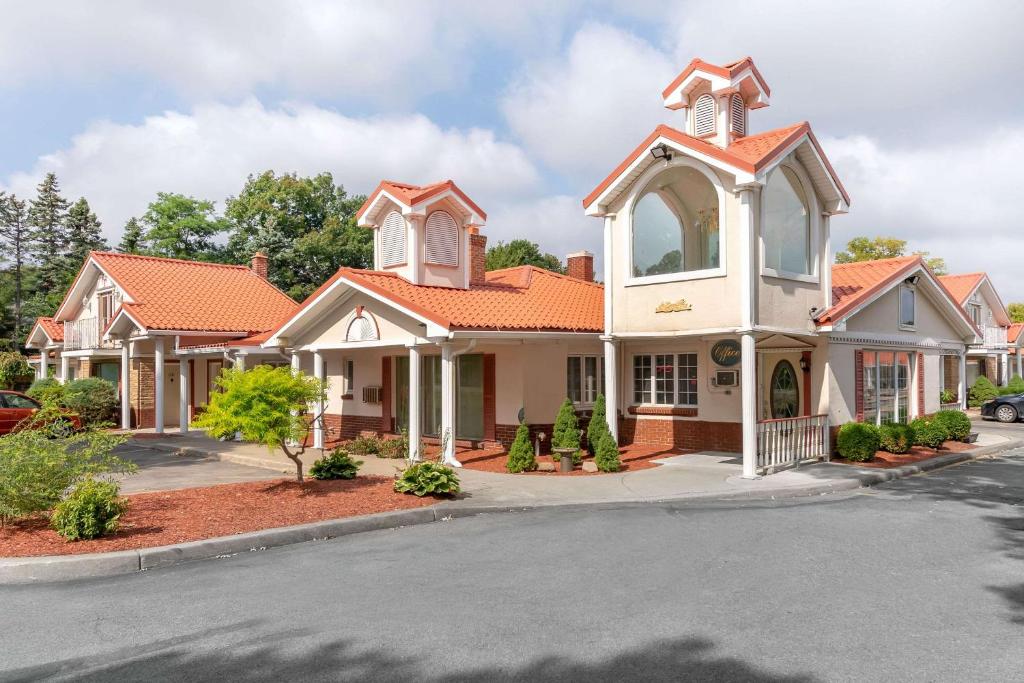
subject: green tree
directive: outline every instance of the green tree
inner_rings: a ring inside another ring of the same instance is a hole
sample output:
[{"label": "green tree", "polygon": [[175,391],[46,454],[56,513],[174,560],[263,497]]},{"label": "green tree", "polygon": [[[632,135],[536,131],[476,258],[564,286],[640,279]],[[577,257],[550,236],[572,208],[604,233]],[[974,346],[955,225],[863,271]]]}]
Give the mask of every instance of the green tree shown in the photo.
[{"label": "green tree", "polygon": [[558,273],[564,273],[564,268],[560,260],[555,256],[549,253],[542,253],[538,244],[525,239],[516,239],[507,243],[499,242],[486,251],[486,270],[490,271],[526,265],[531,265]]},{"label": "green tree", "polygon": [[603,432],[608,430],[606,412],[606,401],[603,394],[598,394],[594,404],[587,430],[587,435],[588,447],[592,455],[596,455],[599,439]]},{"label": "green tree", "polygon": [[272,450],[279,447],[295,465],[297,482],[303,482],[303,464],[301,458],[305,450],[311,423],[322,419],[322,415],[307,416],[306,411],[311,404],[326,401],[327,384],[319,380],[293,371],[288,367],[258,366],[249,370],[231,369],[221,374],[216,381],[220,391],[213,393],[205,410],[193,423],[195,427],[206,430],[214,438],[229,437],[239,433],[244,440],[263,444]]},{"label": "green tree", "polygon": [[116,251],[129,254],[141,254],[145,252],[144,232],[142,226],[136,217],[132,217],[126,222],[121,239]]},{"label": "green tree", "polygon": [[66,226],[69,245],[68,257],[71,263],[68,265],[77,272],[91,251],[107,250],[109,246],[100,231],[101,223],[91,210],[87,200],[83,197],[71,206],[66,217]]},{"label": "green tree", "polygon": [[63,291],[69,283],[67,273],[67,254],[69,243],[65,222],[69,204],[61,195],[59,183],[54,173],[48,173],[37,187],[37,197],[31,201],[28,214],[31,231],[32,255],[39,265],[37,274],[36,289],[42,292]]},{"label": "green tree", "polygon": [[349,197],[342,185],[336,185],[331,174],[324,172],[312,177],[301,177],[294,173],[278,175],[270,169],[257,176],[250,175],[238,196],[227,199],[225,214],[232,226],[227,249],[231,261],[247,263],[255,252],[260,251],[269,255],[269,279],[277,286],[295,298],[304,298],[342,266],[361,268],[371,267],[373,256],[373,231],[356,226],[355,214],[366,197],[360,196]]},{"label": "green tree", "polygon": [[1024,302],[1016,302],[1008,304],[1008,312],[1012,321],[1016,323],[1024,323]]},{"label": "green tree", "polygon": [[537,467],[534,451],[529,439],[529,428],[525,423],[521,423],[518,428],[513,442],[509,450],[505,468],[511,473],[518,473],[535,470]]},{"label": "green tree", "polygon": [[[872,239],[862,236],[851,239],[847,244],[845,251],[837,252],[835,259],[838,264],[868,261],[900,257],[906,254],[907,241],[895,238],[878,236]],[[931,257],[928,251],[914,251],[914,255],[921,256],[928,267],[937,275],[944,275],[948,273],[947,265],[942,257]]]},{"label": "green tree", "polygon": [[227,220],[215,214],[214,202],[176,193],[159,192],[156,201],[150,203],[141,220],[146,229],[144,239],[153,254],[159,256],[195,260],[213,260],[219,255],[213,238],[228,228]]},{"label": "green tree", "polygon": [[0,241],[6,254],[12,263],[13,289],[13,337],[21,343],[23,324],[22,308],[24,293],[24,271],[29,252],[31,235],[26,201],[18,199],[15,195],[6,196],[0,192]]}]

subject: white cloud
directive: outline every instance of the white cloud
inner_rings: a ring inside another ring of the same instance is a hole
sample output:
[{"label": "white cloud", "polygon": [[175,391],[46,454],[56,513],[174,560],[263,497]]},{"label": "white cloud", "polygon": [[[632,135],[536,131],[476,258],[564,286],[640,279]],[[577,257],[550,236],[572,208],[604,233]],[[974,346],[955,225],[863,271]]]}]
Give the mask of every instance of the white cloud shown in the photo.
[{"label": "white cloud", "polygon": [[489,245],[524,238],[539,244],[543,251],[551,253],[564,262],[567,254],[586,249],[596,254],[596,266],[599,274],[602,249],[603,221],[584,215],[580,198],[567,195],[556,195],[537,198],[524,198],[520,201],[500,203],[490,212],[486,231]]},{"label": "white cloud", "polygon": [[663,108],[660,93],[676,74],[676,70],[665,54],[633,35],[607,25],[591,24],[579,29],[564,55],[528,65],[509,87],[502,101],[502,109],[512,129],[532,153],[552,168],[579,179],[582,185],[595,185],[658,124],[671,119],[672,113]]},{"label": "white cloud", "polygon": [[352,118],[305,103],[269,110],[252,97],[238,106],[211,104],[198,106],[188,113],[170,112],[146,118],[139,126],[97,122],[73,139],[69,147],[41,157],[31,171],[16,173],[0,183],[0,187],[24,197],[35,196],[34,186],[46,171],[56,171],[66,197],[86,196],[103,222],[107,237],[116,240],[127,217],[140,214],[158,191],[180,192],[218,201],[239,191],[247,175],[269,169],[310,175],[327,169],[351,192],[369,192],[382,177],[417,183],[452,178],[484,208],[539,193],[540,181],[534,165],[517,146],[498,140],[491,131],[480,129],[443,129],[422,115],[370,118]]}]

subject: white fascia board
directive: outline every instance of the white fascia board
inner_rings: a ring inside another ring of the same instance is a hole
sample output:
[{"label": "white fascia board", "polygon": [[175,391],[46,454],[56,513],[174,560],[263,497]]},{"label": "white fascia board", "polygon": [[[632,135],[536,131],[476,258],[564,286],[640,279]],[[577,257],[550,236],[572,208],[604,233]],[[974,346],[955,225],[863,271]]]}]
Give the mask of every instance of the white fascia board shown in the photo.
[{"label": "white fascia board", "polygon": [[426,215],[428,208],[436,204],[446,200],[458,207],[467,219],[467,223],[471,225],[483,225],[483,219],[457,194],[451,189],[447,189],[441,193],[430,197],[410,207],[402,214],[407,215]]},{"label": "white fascia board", "polygon": [[[62,317],[65,310],[72,302],[81,298],[73,295],[86,283],[87,279],[90,283],[95,279],[95,275],[89,278],[81,277],[73,284],[72,288],[67,294],[64,301],[53,317],[56,322]],[[121,292],[123,302],[132,303],[136,303],[124,288],[109,272],[105,270],[93,256],[90,256],[85,265],[93,266],[109,279],[117,288]],[[83,277],[85,272],[83,268]]]},{"label": "white fascia board", "polygon": [[848,213],[849,207],[829,167],[822,158],[816,147],[812,142],[807,132],[777,154],[773,161],[758,172],[758,177],[765,181],[768,174],[794,151],[806,142],[817,163],[828,179],[829,185],[834,193],[835,198],[826,203],[834,204],[827,212],[831,215]]},{"label": "white fascia board", "polygon": [[136,319],[125,309],[121,308],[118,313],[110,323],[108,323],[107,330],[103,337],[106,340],[111,338],[110,333],[121,324],[123,318],[131,322],[139,331],[139,336],[149,334],[149,330]]},{"label": "white fascia board", "polygon": [[712,91],[717,92],[732,85],[730,80],[718,75],[709,73],[701,69],[696,69],[685,78],[663,101],[665,107],[671,109],[677,109],[690,106],[689,101],[688,91],[692,89],[692,84],[697,80],[707,81]]},{"label": "white fascia board", "polygon": [[377,227],[377,223],[370,220],[371,217],[376,218],[376,214],[383,199],[389,200],[398,206],[404,215],[410,208],[409,206],[390,193],[386,190],[380,190],[370,206],[356,224],[360,227]]},{"label": "white fascia board", "polygon": [[[987,293],[985,296],[989,299],[989,306],[997,315],[1001,326],[1009,326],[1012,322],[1007,312],[1007,309],[998,293],[987,274],[985,274],[979,283],[978,288],[984,285]],[[993,299],[997,305],[992,305]]]}]

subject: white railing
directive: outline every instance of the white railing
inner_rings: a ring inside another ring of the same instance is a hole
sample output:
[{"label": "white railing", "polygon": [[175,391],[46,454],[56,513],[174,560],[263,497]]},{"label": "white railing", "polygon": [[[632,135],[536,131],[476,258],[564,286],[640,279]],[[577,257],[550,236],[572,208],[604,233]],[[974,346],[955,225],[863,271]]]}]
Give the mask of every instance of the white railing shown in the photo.
[{"label": "white railing", "polygon": [[65,321],[64,326],[64,350],[70,350],[104,348],[115,348],[115,343],[111,341],[103,341],[100,336],[102,331],[101,322],[98,318],[86,318],[73,321]]},{"label": "white railing", "polygon": [[757,469],[770,473],[779,468],[811,460],[823,459],[828,461],[830,457],[830,446],[829,423],[827,415],[764,420],[757,423]]},{"label": "white railing", "polygon": [[984,329],[984,346],[990,348],[1003,347],[1007,347],[1007,329],[1003,327],[993,326],[986,326]]}]

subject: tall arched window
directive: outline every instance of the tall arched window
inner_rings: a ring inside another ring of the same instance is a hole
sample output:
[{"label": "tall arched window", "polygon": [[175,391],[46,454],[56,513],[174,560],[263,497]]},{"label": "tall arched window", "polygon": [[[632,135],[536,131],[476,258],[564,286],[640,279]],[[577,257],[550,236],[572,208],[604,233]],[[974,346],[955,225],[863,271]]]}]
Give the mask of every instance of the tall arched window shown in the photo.
[{"label": "tall arched window", "polygon": [[447,212],[439,210],[431,213],[427,218],[425,224],[425,259],[426,263],[454,266],[458,266],[459,226],[455,219]]},{"label": "tall arched window", "polygon": [[640,277],[719,268],[720,261],[719,198],[715,187],[702,172],[687,166],[677,166],[660,173],[642,191],[633,209],[632,220],[632,272],[634,277]]},{"label": "tall arched window", "polygon": [[391,211],[385,218],[381,226],[381,264],[385,267],[404,264],[406,260],[406,245],[407,239],[405,221],[399,212]]},{"label": "tall arched window", "polygon": [[771,173],[764,191],[764,206],[765,210],[763,236],[765,255],[765,267],[786,273],[799,274],[812,274],[811,249],[811,228],[809,204],[803,185],[795,172],[784,165]]},{"label": "tall arched window", "polygon": [[714,134],[716,130],[715,115],[715,102],[713,97],[707,93],[699,97],[696,102],[694,108],[694,119],[695,135],[699,137]]},{"label": "tall arched window", "polygon": [[744,136],[746,119],[745,105],[742,97],[738,94],[733,94],[730,99],[730,123],[732,133],[738,136]]},{"label": "tall arched window", "polygon": [[799,394],[796,373],[792,364],[787,360],[780,360],[776,365],[772,375],[770,388],[771,414],[772,419],[797,417],[799,410]]}]

